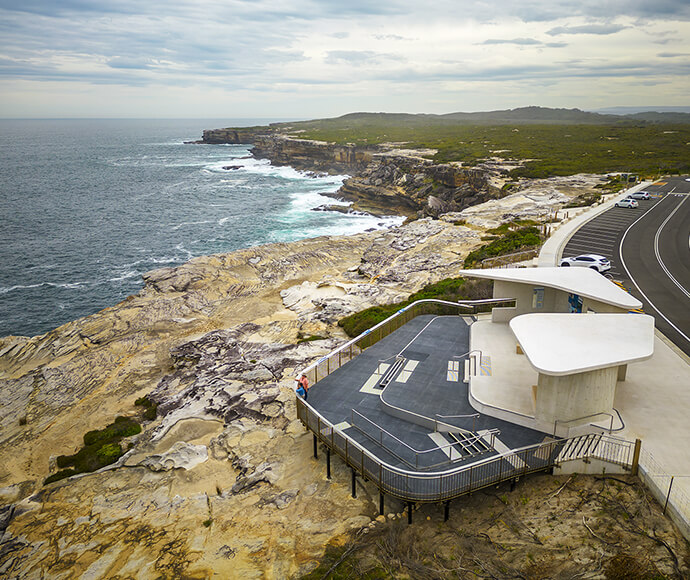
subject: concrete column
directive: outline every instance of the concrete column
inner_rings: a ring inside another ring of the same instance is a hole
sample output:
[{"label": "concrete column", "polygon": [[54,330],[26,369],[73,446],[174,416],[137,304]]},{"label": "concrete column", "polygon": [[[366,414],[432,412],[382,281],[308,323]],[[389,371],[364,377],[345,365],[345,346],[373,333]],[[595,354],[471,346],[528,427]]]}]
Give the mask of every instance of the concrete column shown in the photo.
[{"label": "concrete column", "polygon": [[626,380],[627,368],[627,364],[622,365],[618,366],[617,381],[621,382]]},{"label": "concrete column", "polygon": [[615,366],[607,368],[561,376],[539,374],[538,385],[536,396],[536,420],[552,425],[557,421],[563,423],[584,417],[589,417],[579,422],[572,422],[567,426],[571,426],[593,420],[592,415],[599,413],[612,413],[615,390],[619,367]]}]

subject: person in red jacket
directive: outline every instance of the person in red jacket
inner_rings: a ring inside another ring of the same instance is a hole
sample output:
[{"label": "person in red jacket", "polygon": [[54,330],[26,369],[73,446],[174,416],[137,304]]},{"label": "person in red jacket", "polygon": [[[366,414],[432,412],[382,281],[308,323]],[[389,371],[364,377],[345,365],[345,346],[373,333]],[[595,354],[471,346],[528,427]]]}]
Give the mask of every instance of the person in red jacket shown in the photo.
[{"label": "person in red jacket", "polygon": [[[307,399],[309,386],[308,380],[306,374],[302,374],[298,380],[298,384],[297,393],[304,397],[305,401]],[[304,391],[302,392],[299,391]]]}]

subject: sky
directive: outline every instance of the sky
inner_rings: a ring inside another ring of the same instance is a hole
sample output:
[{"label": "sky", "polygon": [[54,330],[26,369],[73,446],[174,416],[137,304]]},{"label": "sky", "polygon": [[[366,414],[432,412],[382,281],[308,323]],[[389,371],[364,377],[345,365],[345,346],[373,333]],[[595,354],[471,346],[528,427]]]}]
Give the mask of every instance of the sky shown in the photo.
[{"label": "sky", "polygon": [[591,110],[615,106],[641,107],[690,105],[690,2],[686,0],[429,0],[98,0],[0,0],[0,118],[170,118],[253,117],[291,119],[331,117],[357,111],[446,113],[497,110],[533,105]]}]

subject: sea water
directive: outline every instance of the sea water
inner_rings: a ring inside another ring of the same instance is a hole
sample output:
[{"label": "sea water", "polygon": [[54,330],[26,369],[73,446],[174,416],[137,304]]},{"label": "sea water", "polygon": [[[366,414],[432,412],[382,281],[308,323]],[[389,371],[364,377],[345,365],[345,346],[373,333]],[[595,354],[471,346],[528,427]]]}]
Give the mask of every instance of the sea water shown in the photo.
[{"label": "sea water", "polygon": [[224,120],[0,120],[0,335],[39,335],[64,323],[109,306],[142,289],[142,274],[152,269],[178,265],[196,256],[219,253],[271,242],[287,242],[314,236],[345,234],[400,224],[402,217],[383,218],[312,210],[335,201],[323,194],[337,191],[345,176],[313,176],[253,158],[249,145],[196,145],[183,143],[200,138],[203,128],[263,124],[265,120]]}]

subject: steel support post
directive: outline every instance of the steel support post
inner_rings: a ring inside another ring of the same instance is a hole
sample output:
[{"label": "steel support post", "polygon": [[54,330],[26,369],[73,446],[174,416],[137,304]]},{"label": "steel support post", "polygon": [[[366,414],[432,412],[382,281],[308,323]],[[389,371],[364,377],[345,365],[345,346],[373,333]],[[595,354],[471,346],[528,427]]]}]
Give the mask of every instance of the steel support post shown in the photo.
[{"label": "steel support post", "polygon": [[408,514],[408,525],[412,524],[412,514],[413,504],[412,502],[408,502],[407,508]]},{"label": "steel support post", "polygon": [[352,498],[356,498],[356,473],[354,469],[355,468],[351,468],[351,492]]},{"label": "steel support post", "polygon": [[318,444],[318,440],[316,434],[313,434],[313,455],[315,459],[318,459],[318,447],[317,449]]},{"label": "steel support post", "polygon": [[327,448],[326,452],[327,466],[327,479],[331,480],[331,453],[330,448]]},{"label": "steel support post", "polygon": [[381,491],[380,493],[379,510],[380,515],[384,515],[384,495]]},{"label": "steel support post", "polygon": [[444,522],[447,522],[449,518],[450,510],[450,500],[448,500],[444,502]]}]

